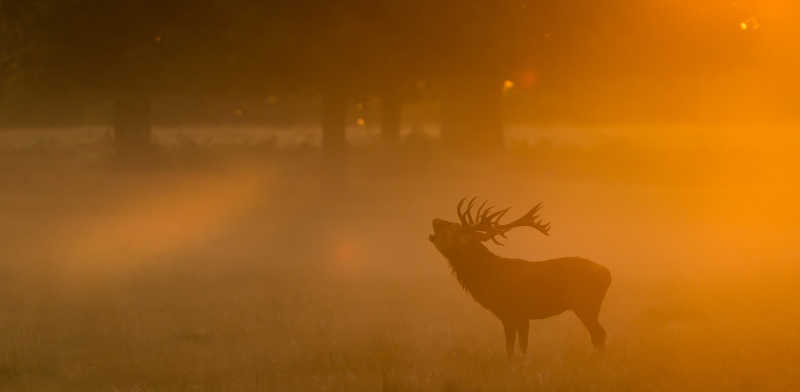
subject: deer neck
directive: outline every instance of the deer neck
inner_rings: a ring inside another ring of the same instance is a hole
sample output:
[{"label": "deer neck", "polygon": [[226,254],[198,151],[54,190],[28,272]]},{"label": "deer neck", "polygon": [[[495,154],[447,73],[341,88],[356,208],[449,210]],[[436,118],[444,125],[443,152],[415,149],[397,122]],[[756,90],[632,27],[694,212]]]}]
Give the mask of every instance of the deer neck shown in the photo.
[{"label": "deer neck", "polygon": [[447,258],[453,273],[463,288],[479,301],[482,291],[482,283],[487,275],[487,272],[497,264],[499,257],[489,251],[486,247],[481,244],[476,244],[454,250]]}]

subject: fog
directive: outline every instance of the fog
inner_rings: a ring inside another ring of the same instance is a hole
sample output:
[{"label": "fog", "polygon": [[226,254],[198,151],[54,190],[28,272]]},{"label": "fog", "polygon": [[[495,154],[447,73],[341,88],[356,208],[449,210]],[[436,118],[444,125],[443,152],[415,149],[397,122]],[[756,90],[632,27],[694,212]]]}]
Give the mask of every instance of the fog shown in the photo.
[{"label": "fog", "polygon": [[[319,130],[277,132],[258,128],[155,128],[158,151],[145,166],[128,167],[115,162],[112,145],[102,129],[86,128],[1,131],[0,179],[0,388],[7,390],[215,391],[276,390],[790,390],[798,387],[793,365],[798,360],[797,239],[796,137],[785,128],[673,128],[640,126],[511,128],[506,150],[500,154],[462,156],[444,149],[435,134],[407,136],[397,146],[382,145],[369,129],[349,128],[353,144],[342,166],[330,164],[314,145]],[[506,360],[500,322],[463,292],[444,259],[428,240],[433,217],[457,222],[454,205],[464,196],[487,198],[498,206],[512,206],[511,217],[542,201],[542,217],[553,224],[549,238],[527,228],[513,231],[503,247],[491,246],[495,254],[532,260],[581,255],[611,269],[613,281],[599,318],[610,335],[605,353],[593,353],[588,334],[572,313],[532,322],[530,352],[524,357]]]},{"label": "fog", "polygon": [[[79,0],[0,0],[0,391],[733,391],[789,391],[799,389],[794,367],[800,357],[800,302],[797,295],[800,180],[798,94],[800,90],[800,6],[785,0],[700,1],[354,0],[145,0],[122,2]],[[486,213],[471,224],[455,207],[465,198],[512,210],[494,222]],[[527,318],[532,320],[528,352],[524,354]],[[540,202],[539,217],[524,215]],[[516,334],[521,347],[508,349]]]}]

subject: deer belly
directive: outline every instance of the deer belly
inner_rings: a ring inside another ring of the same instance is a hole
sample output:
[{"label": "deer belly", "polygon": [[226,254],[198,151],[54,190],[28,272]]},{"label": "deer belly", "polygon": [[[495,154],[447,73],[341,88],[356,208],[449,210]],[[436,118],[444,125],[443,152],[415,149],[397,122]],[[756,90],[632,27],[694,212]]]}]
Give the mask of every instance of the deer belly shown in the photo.
[{"label": "deer belly", "polygon": [[528,319],[542,319],[556,316],[566,311],[566,308],[551,308],[549,309],[535,309],[524,316]]},{"label": "deer belly", "polygon": [[532,296],[523,296],[507,296],[497,301],[479,301],[483,305],[488,308],[499,317],[509,317],[533,319],[539,319],[551,317],[560,314],[569,309],[567,303],[559,298]]},{"label": "deer belly", "polygon": [[562,313],[570,308],[566,295],[560,290],[553,290],[547,295],[543,295],[536,293],[524,293],[518,296],[515,301],[518,314],[521,314],[530,319],[538,319],[551,317]]},{"label": "deer belly", "polygon": [[558,315],[568,310],[568,307],[562,303],[557,303],[545,301],[534,301],[525,304],[522,310],[520,309],[526,318],[531,319],[539,319],[551,317]]}]

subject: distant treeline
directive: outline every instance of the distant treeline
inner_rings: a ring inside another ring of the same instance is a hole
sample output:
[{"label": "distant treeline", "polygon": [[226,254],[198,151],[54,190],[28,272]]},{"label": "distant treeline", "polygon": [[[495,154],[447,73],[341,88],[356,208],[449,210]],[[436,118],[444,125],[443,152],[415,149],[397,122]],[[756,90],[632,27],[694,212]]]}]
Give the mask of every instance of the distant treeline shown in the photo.
[{"label": "distant treeline", "polygon": [[146,133],[152,123],[220,122],[281,123],[320,121],[333,145],[342,145],[343,129],[354,108],[377,102],[375,119],[391,139],[410,105],[430,105],[433,119],[442,123],[445,136],[482,145],[502,140],[502,124],[507,121],[530,123],[571,122],[789,120],[796,116],[792,105],[798,92],[796,27],[791,16],[797,6],[781,1],[705,1],[700,4],[682,2],[485,0],[463,1],[385,0],[371,1],[272,0],[148,0],[133,2],[100,2],[85,0],[3,0],[0,11],[0,124],[111,122],[118,131]]}]

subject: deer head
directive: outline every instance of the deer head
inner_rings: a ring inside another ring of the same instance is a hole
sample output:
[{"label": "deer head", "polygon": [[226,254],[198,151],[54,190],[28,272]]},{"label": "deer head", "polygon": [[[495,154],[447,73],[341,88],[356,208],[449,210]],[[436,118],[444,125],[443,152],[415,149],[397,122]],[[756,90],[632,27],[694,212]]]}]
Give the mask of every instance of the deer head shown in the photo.
[{"label": "deer head", "polygon": [[492,206],[487,206],[487,202],[483,202],[473,216],[472,209],[475,205],[475,197],[468,202],[465,210],[461,211],[466,199],[460,200],[457,206],[457,214],[459,218],[459,223],[451,222],[440,219],[433,219],[433,227],[434,233],[428,237],[443,254],[448,255],[458,250],[478,247],[482,247],[482,243],[490,241],[498,245],[503,245],[498,241],[498,237],[506,238],[506,233],[515,227],[531,227],[549,236],[550,224],[542,222],[537,214],[542,208],[541,203],[536,205],[520,218],[506,224],[501,224],[500,221],[511,208],[495,211]]}]

